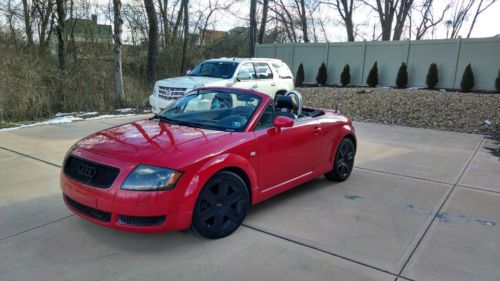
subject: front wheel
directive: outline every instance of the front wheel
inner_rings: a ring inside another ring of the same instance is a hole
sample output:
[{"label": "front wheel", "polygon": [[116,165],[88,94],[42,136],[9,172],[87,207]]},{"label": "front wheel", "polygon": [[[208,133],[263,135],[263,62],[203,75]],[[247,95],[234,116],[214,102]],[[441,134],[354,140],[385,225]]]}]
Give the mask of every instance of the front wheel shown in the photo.
[{"label": "front wheel", "polygon": [[237,229],[241,224],[246,215],[249,204],[249,197],[248,190],[244,181],[237,174],[227,171],[221,171],[214,175],[206,184],[201,191],[198,197],[193,214],[193,229],[202,236],[213,239],[221,238],[229,235]]},{"label": "front wheel", "polygon": [[325,174],[326,178],[333,181],[340,181],[338,182],[345,181],[349,177],[353,169],[354,163],[355,149],[354,144],[350,138],[344,138],[339,145],[336,152],[333,165],[333,169],[329,172]]}]

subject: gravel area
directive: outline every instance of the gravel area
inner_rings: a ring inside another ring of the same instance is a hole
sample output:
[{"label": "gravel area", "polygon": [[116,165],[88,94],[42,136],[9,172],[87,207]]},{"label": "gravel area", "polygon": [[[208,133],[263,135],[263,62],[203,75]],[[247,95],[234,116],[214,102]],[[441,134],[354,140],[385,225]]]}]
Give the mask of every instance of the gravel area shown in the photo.
[{"label": "gravel area", "polygon": [[305,106],[334,109],[338,100],[339,106],[339,111],[351,117],[353,120],[414,127],[434,129],[486,135],[500,140],[500,94],[468,93],[459,93],[424,90],[377,88],[345,88],[317,87],[315,88],[302,88],[298,90],[303,94]]}]

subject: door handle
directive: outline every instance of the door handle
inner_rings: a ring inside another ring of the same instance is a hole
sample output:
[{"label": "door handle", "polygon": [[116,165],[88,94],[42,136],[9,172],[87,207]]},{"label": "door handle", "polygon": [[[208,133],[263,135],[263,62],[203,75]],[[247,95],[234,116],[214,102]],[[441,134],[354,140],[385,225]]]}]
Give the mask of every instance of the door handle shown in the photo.
[{"label": "door handle", "polygon": [[313,130],[315,135],[319,135],[321,133],[322,129],[321,127],[317,126],[315,126]]},{"label": "door handle", "polygon": [[274,82],[269,85],[271,86],[276,86],[276,82],[275,84]]},{"label": "door handle", "polygon": [[255,84],[251,87],[254,88],[258,88],[258,84]]}]

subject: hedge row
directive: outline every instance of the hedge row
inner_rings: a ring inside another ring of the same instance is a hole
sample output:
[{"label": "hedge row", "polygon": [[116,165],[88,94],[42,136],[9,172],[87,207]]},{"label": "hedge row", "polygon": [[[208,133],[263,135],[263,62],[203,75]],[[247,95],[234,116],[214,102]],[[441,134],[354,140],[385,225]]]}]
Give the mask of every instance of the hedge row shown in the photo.
[{"label": "hedge row", "polygon": [[[474,75],[471,64],[468,64],[464,71],[460,85],[463,92],[469,92],[474,88],[475,82]],[[426,84],[429,89],[435,89],[439,81],[438,74],[438,68],[436,63],[432,63],[429,67],[426,77]],[[397,88],[407,88],[408,84],[408,73],[406,64],[402,62],[396,77],[396,84]],[[366,84],[371,87],[376,87],[379,83],[378,65],[376,61],[368,74]],[[321,86],[326,85],[327,77],[327,68],[324,62],[322,63],[318,70],[316,78],[317,84]],[[349,63],[344,66],[340,79],[342,87],[345,87],[349,85],[351,80]],[[303,86],[305,74],[303,64],[301,63],[298,68],[294,85],[298,87]],[[495,87],[498,92],[500,92],[500,69],[495,82]]]}]

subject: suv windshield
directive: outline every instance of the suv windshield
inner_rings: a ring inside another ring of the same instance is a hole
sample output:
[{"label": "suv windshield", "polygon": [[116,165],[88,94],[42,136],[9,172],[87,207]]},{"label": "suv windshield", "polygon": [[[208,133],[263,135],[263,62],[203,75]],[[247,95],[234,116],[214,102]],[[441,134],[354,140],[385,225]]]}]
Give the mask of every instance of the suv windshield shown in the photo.
[{"label": "suv windshield", "polygon": [[207,89],[205,90],[197,90],[187,94],[168,106],[162,114],[156,117],[162,121],[174,124],[209,129],[227,131],[244,131],[249,121],[252,117],[261,100],[259,96],[249,93],[241,92],[233,90],[221,90]]},{"label": "suv windshield", "polygon": [[211,77],[227,79],[232,77],[239,63],[235,62],[211,61],[207,62],[203,62],[195,67],[187,76],[198,76]]}]

